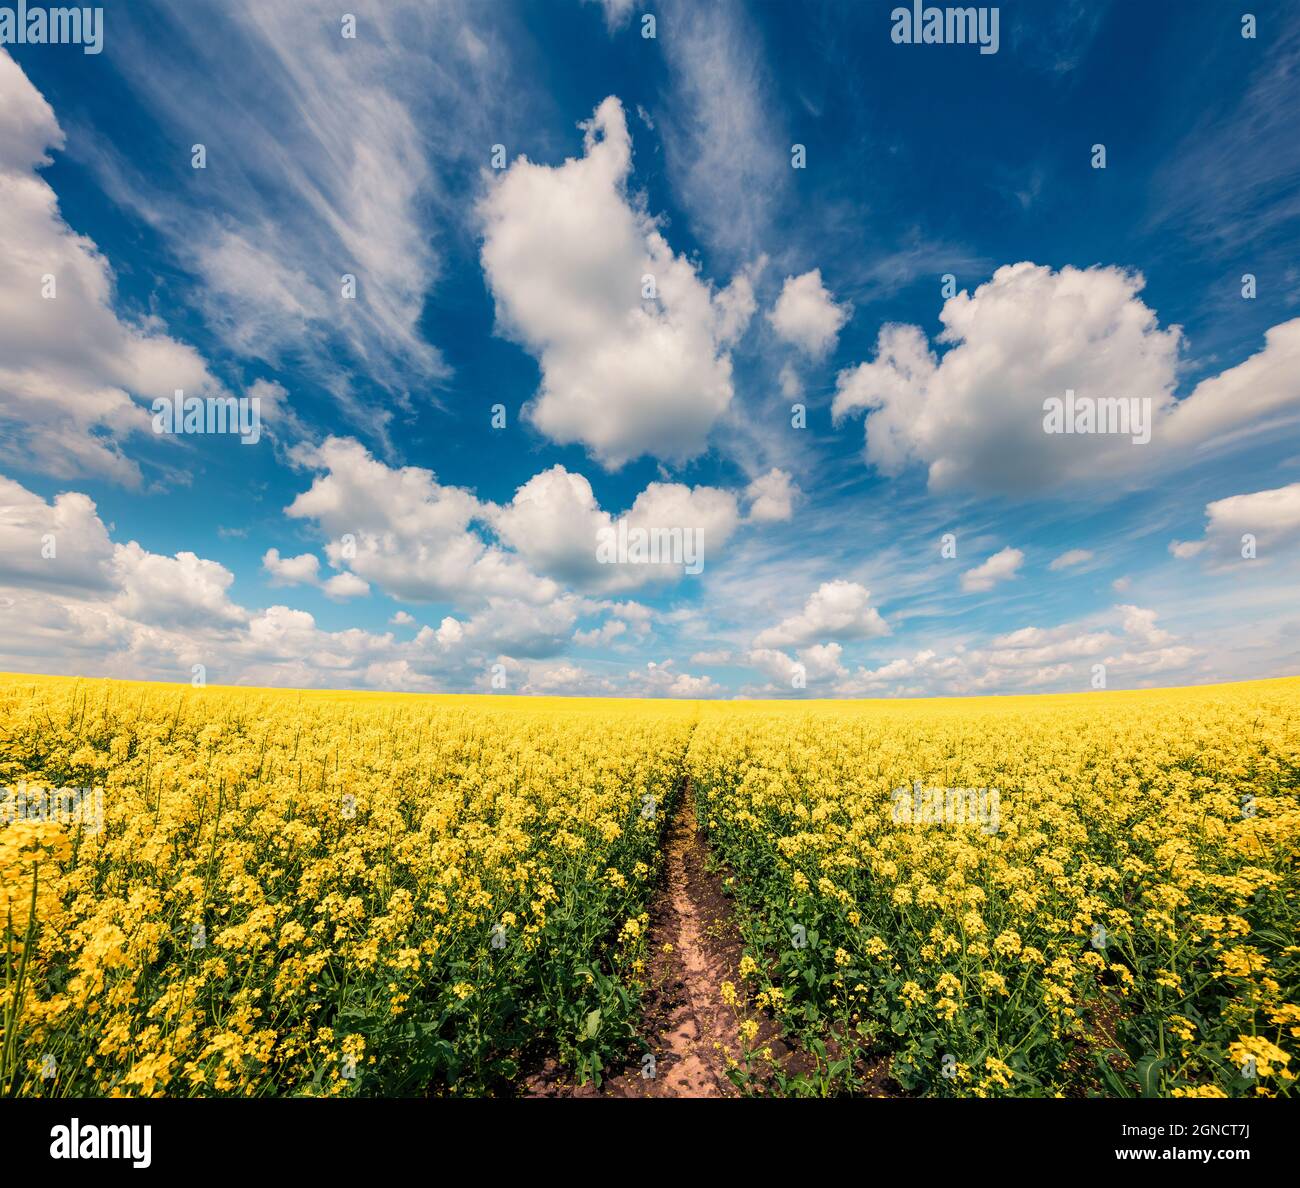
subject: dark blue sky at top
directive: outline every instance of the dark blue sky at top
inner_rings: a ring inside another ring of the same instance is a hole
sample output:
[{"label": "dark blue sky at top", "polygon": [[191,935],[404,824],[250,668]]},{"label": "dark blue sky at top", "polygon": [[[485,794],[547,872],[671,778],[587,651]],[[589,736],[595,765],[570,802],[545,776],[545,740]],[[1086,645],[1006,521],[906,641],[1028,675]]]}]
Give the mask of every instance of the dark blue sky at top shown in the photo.
[{"label": "dark blue sky at top", "polygon": [[[1293,18],[1290,5],[1254,0],[1248,5],[1141,0],[1113,4],[1004,0],[997,56],[960,46],[910,47],[891,43],[888,0],[817,4],[756,0],[737,33],[754,40],[773,113],[772,142],[783,177],[756,168],[752,186],[771,195],[771,238],[741,247],[710,242],[674,187],[661,134],[674,96],[663,50],[677,31],[661,20],[658,47],[641,39],[636,19],[611,34],[597,4],[541,0],[512,5],[483,0],[514,57],[518,90],[498,135],[510,153],[551,165],[582,152],[580,123],[611,93],[627,108],[634,147],[634,182],[675,250],[698,260],[703,275],[720,286],[760,251],[773,259],[759,286],[760,309],[768,309],[783,275],[819,267],[828,288],[855,308],[832,356],[808,378],[810,421],[842,459],[857,457],[863,445],[860,420],[831,431],[829,408],[835,373],[870,356],[882,323],[910,321],[937,335],[942,272],[971,290],[1005,262],[1139,268],[1148,281],[1142,297],[1164,325],[1181,324],[1188,337],[1180,395],[1202,375],[1240,361],[1261,347],[1263,330],[1297,313],[1296,218],[1285,214],[1296,178],[1273,174],[1241,142],[1257,114],[1242,108],[1258,79],[1261,46],[1238,36],[1241,11],[1248,6],[1268,34]],[[69,225],[93,240],[115,271],[120,312],[161,316],[172,336],[197,347],[234,391],[259,378],[277,379],[315,426],[345,432],[329,397],[296,367],[292,349],[274,367],[234,356],[203,320],[190,275],[147,221],[109,199],[101,185],[105,159],[130,168],[150,189],[202,209],[208,176],[189,166],[189,143],[208,139],[201,127],[181,141],[143,103],[130,78],[143,44],[159,55],[184,54],[187,37],[212,43],[224,35],[219,6],[194,2],[182,19],[148,0],[108,2],[106,51],[96,58],[39,47],[11,47],[16,59],[51,104],[69,140],[45,172]],[[644,457],[611,474],[592,464],[580,446],[555,446],[518,422],[518,411],[537,389],[540,368],[526,350],[494,333],[495,309],[481,270],[471,219],[451,224],[431,212],[428,229],[442,260],[420,326],[451,368],[445,382],[419,382],[393,428],[399,462],[433,469],[442,483],[472,487],[480,497],[504,502],[531,475],[557,462],[587,474],[603,507],[621,509],[655,478],[734,485],[741,475],[720,449],[674,471]],[[235,596],[257,604],[276,596],[258,585],[257,558],[270,544],[292,552],[297,525],[279,515],[309,479],[269,452],[222,441],[199,441],[182,462],[190,482],[157,482],[143,495],[90,479],[82,483],[121,539],[136,538],[155,552],[194,549],[236,570]],[[1189,170],[1215,142],[1238,147],[1222,164],[1247,173],[1212,205],[1188,200]],[[789,407],[773,401],[770,356],[736,351],[737,401],[754,401],[755,415],[787,416]],[[490,144],[458,161],[432,163],[450,199],[468,209],[480,191]],[[381,622],[392,605],[338,607],[303,590],[300,598],[326,627]],[[844,482],[845,508],[867,506],[883,480],[864,465]],[[512,432],[493,434],[487,410],[499,400],[510,409]],[[40,475],[15,475],[46,497],[69,485]],[[789,144],[807,145],[809,169],[788,176]],[[1261,299],[1239,301],[1240,275],[1258,275]],[[369,380],[353,360],[339,358],[365,399]],[[238,148],[207,142],[214,170]],[[1091,145],[1105,143],[1109,168],[1090,169]],[[249,530],[245,538],[219,538],[218,525]],[[328,261],[321,276],[334,278],[348,262]],[[1233,232],[1233,221],[1250,219],[1250,235]],[[1200,504],[1189,508],[1188,531],[1196,529]],[[639,105],[657,125],[653,131],[635,114]]]}]

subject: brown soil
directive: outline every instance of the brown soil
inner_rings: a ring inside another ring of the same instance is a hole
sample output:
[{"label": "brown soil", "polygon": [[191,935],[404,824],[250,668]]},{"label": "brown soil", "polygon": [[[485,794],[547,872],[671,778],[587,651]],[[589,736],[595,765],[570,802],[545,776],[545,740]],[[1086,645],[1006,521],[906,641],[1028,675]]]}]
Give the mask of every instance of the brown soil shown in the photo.
[{"label": "brown soil", "polygon": [[[721,999],[721,984],[728,980],[744,993],[738,970],[742,947],[719,876],[707,868],[707,845],[696,827],[694,799],[688,782],[665,839],[665,869],[662,883],[651,904],[648,944],[648,988],[640,1030],[654,1059],[654,1077],[643,1076],[644,1053],[638,1053],[622,1071],[608,1077],[600,1087],[575,1085],[552,1065],[524,1081],[524,1095],[559,1097],[714,1098],[740,1095],[726,1071],[741,1056],[737,1012]],[[760,1018],[760,1036],[779,1061],[787,1054],[769,1021]]]},{"label": "brown soil", "polygon": [[1108,1096],[1112,1095],[1109,1086],[1102,1081],[1096,1065],[1096,1053],[1107,1052],[1105,1059],[1120,1079],[1135,1086],[1132,1063],[1123,1053],[1123,1047],[1117,1037],[1117,1027],[1125,1015],[1125,1007],[1118,998],[1099,986],[1100,994],[1088,1002],[1086,1035],[1075,1041],[1075,1052],[1065,1062],[1064,1070],[1072,1084],[1066,1091],[1066,1096],[1082,1098],[1099,1091]]}]

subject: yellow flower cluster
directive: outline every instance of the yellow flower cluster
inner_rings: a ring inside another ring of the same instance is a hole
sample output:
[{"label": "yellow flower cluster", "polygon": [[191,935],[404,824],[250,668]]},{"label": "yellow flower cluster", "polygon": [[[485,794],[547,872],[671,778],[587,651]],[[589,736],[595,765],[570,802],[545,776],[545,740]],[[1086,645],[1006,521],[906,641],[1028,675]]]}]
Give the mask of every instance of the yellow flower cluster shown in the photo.
[{"label": "yellow flower cluster", "polygon": [[[1071,1093],[1294,1096],[1299,1020],[1300,680],[1138,693],[910,702],[684,703],[231,690],[0,675],[0,860],[0,1095],[481,1094],[508,1087],[540,1056],[554,1054],[584,1079],[626,1059],[634,1043],[664,826],[688,777],[747,947],[724,1001],[769,1010],[818,1067],[784,1081],[791,1091],[854,1092],[888,1056],[894,1078],[913,1092],[981,1096]],[[98,821],[13,814],[16,788],[98,789]],[[744,1018],[741,1038],[756,1043],[758,1022]]]},{"label": "yellow flower cluster", "polygon": [[15,787],[102,788],[102,823],[27,819],[20,810],[0,819],[0,921],[8,962],[0,1010],[0,1095],[189,1095],[482,1093],[516,1079],[524,1056],[549,1049],[587,1078],[621,1055],[634,1034],[650,892],[660,865],[659,838],[678,792],[695,710],[681,704],[228,690],[0,675],[0,798]]},{"label": "yellow flower cluster", "polygon": [[756,1001],[769,1006],[810,1051],[837,1047],[836,1085],[820,1067],[812,1091],[854,1091],[859,1073],[889,1056],[894,1077],[910,1090],[936,1094],[1021,1095],[1071,1093],[1257,1096],[1293,1094],[1300,974],[1295,939],[1300,912],[1300,680],[1199,688],[1065,696],[886,702],[738,703],[704,707],[687,756],[700,821],[731,873]]}]

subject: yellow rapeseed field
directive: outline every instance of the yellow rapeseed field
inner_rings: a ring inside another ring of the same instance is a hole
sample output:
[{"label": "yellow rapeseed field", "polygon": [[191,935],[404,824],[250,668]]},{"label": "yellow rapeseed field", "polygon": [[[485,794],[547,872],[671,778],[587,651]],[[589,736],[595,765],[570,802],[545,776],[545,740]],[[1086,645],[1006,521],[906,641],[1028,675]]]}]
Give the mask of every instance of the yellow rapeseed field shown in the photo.
[{"label": "yellow rapeseed field", "polygon": [[1292,1091],[1300,1026],[1297,844],[1300,840],[1300,680],[1291,679],[1226,686],[1090,695],[795,705],[756,703],[708,708],[692,740],[688,765],[702,819],[727,866],[749,954],[744,967],[755,997],[819,1058],[812,1089],[862,1089],[877,1057],[908,1090],[938,1095],[1282,1095]]},{"label": "yellow rapeseed field", "polygon": [[637,1012],[646,903],[655,873],[658,837],[676,792],[695,711],[672,702],[627,709],[556,700],[327,694],[98,682],[0,676],[0,786],[103,788],[103,829],[21,818],[0,830],[0,923],[9,931],[0,1091],[25,1095],[481,1093],[513,1078],[532,1050],[553,1050],[586,1077],[627,1044]]},{"label": "yellow rapeseed field", "polygon": [[1300,828],[1300,680],[1136,693],[898,702],[727,703],[429,696],[206,688],[6,675],[0,688],[0,927],[4,928],[0,1093],[11,1095],[327,1095],[476,1094],[507,1091],[536,1062],[553,1057],[585,1080],[623,1062],[635,1046],[661,837],[687,778],[742,935],[741,1036],[753,1038],[759,1011],[773,1015],[808,1058],[795,1076],[752,1047],[737,1080],[793,1093],[861,1092],[881,1083],[939,1095],[1285,1095],[1293,1092],[1299,1032],[1296,857]]}]

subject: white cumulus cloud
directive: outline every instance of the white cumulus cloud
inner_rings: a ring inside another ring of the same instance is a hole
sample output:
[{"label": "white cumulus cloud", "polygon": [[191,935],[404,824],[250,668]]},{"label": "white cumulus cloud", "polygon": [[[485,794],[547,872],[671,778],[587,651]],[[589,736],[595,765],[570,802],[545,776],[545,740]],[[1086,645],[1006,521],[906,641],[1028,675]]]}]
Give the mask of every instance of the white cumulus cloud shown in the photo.
[{"label": "white cumulus cloud", "polygon": [[1293,551],[1300,542],[1300,482],[1279,488],[1232,496],[1209,503],[1205,509],[1207,524],[1203,537],[1197,540],[1171,542],[1170,551],[1181,560],[1203,555],[1211,568],[1222,568],[1240,562],[1246,563],[1244,552],[1249,543],[1245,538],[1252,537],[1255,556],[1248,563],[1254,564],[1271,560],[1283,550]]},{"label": "white cumulus cloud", "polygon": [[788,472],[775,467],[750,482],[745,493],[750,502],[747,520],[757,523],[789,521],[793,514],[793,504],[802,493]]},{"label": "white cumulus cloud", "polygon": [[733,385],[729,346],[744,328],[754,309],[751,281],[741,273],[724,293],[716,293],[685,257],[674,253],[655,222],[627,193],[633,151],[622,105],[614,96],[603,101],[585,127],[584,155],[551,168],[519,157],[491,187],[479,207],[483,228],[482,264],[496,303],[499,328],[537,355],[542,371],[542,387],[525,414],[539,431],[558,443],[581,443],[607,468],[614,469],[643,454],[681,463],[703,452],[710,429],[732,403]]},{"label": "white cumulus cloud", "polygon": [[379,461],[355,440],[330,438],[318,446],[300,445],[291,454],[297,464],[317,472],[310,488],[298,496],[286,510],[287,516],[313,521],[325,539],[325,554],[336,569],[347,570],[397,598],[413,601],[453,601],[482,602],[494,595],[543,603],[559,595],[555,583],[532,574],[514,555],[486,543],[471,524],[486,517],[484,506],[467,490],[441,485],[431,471],[417,467],[392,468]]},{"label": "white cumulus cloud", "polygon": [[780,296],[768,317],[779,338],[797,346],[812,358],[821,358],[832,349],[841,329],[851,315],[852,307],[847,304],[837,304],[823,283],[819,268],[796,277],[786,277]]},{"label": "white cumulus cloud", "polygon": [[[1026,262],[1000,267],[986,284],[948,299],[939,314],[944,327],[936,342],[948,349],[939,357],[919,326],[888,324],[880,331],[875,359],[839,373],[833,408],[835,418],[866,411],[866,459],[889,475],[914,462],[927,466],[930,488],[1025,494],[1097,479],[1141,484],[1159,468],[1186,462],[1194,448],[1232,433],[1262,430],[1270,416],[1300,407],[1300,318],[1269,329],[1263,349],[1242,363],[1202,382],[1182,401],[1174,396],[1182,337],[1179,326],[1160,328],[1156,314],[1138,297],[1145,283],[1141,274],[1115,267],[1051,268]],[[1130,433],[1045,433],[1044,400],[1065,397],[1067,390],[1086,400],[1123,400],[1126,408],[1149,408],[1150,442],[1138,446]]]},{"label": "white cumulus cloud", "polygon": [[4,266],[0,270],[0,462],[64,478],[84,475],[105,478],[132,488],[141,485],[140,465],[123,451],[131,435],[151,433],[150,418],[143,404],[181,389],[196,395],[221,391],[198,352],[168,335],[160,318],[149,316],[132,321],[117,315],[114,272],[93,241],[73,231],[62,218],[55,193],[36,170],[49,162],[46,150],[62,148],[65,138],[51,108],[7,52],[0,48],[0,242],[4,242]]},{"label": "white cumulus cloud", "polygon": [[961,587],[964,592],[986,592],[999,582],[1012,578],[1023,563],[1024,555],[1022,551],[1008,546],[990,557],[978,566],[964,572],[961,577]]},{"label": "white cumulus cloud", "polygon": [[870,591],[859,584],[840,579],[824,583],[810,596],[801,612],[784,620],[776,626],[760,632],[754,639],[754,648],[761,650],[833,640],[854,640],[889,634],[889,629],[877,610],[870,605]]},{"label": "white cumulus cloud", "polygon": [[491,522],[501,540],[512,548],[534,570],[582,591],[612,593],[680,577],[686,569],[681,561],[601,563],[596,550],[603,533],[617,533],[622,520],[629,530],[690,532],[704,565],[718,556],[740,523],[737,499],[733,493],[717,488],[658,482],[649,483],[622,517],[600,509],[587,478],[557,465],[533,477],[517,490],[511,502],[490,512]]}]

